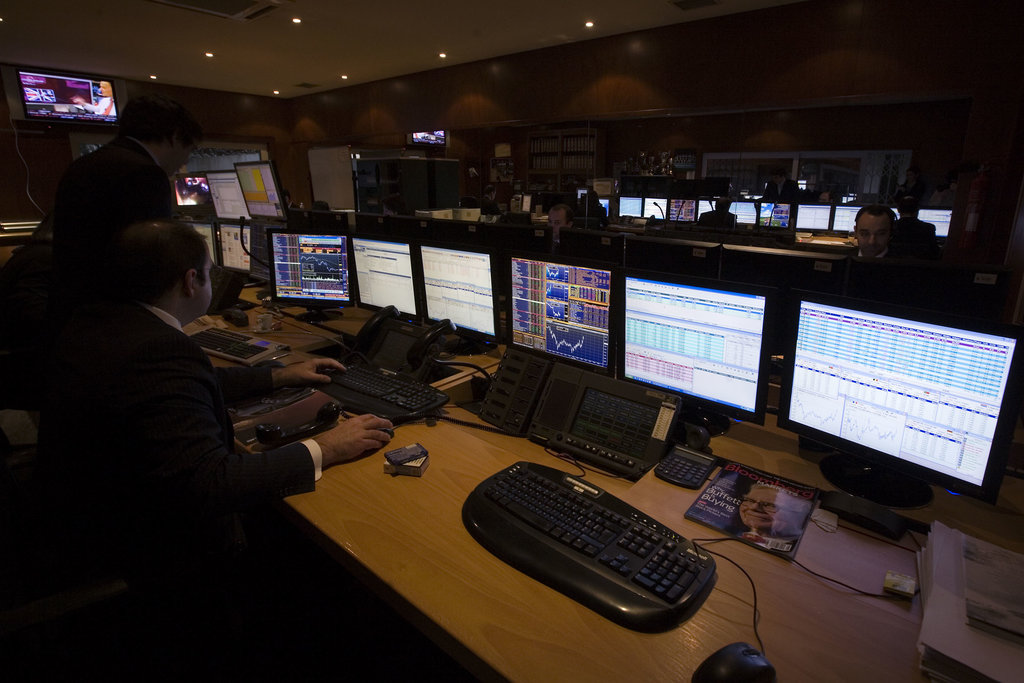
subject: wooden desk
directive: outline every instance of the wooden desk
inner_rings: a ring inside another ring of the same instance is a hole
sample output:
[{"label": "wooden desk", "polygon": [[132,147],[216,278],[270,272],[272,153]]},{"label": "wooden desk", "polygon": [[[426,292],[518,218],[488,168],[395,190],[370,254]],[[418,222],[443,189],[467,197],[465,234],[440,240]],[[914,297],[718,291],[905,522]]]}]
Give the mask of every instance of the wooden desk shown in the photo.
[{"label": "wooden desk", "polygon": [[[422,478],[383,475],[381,454],[326,471],[315,492],[286,499],[284,507],[300,526],[478,676],[523,681],[556,680],[685,680],[706,656],[729,642],[756,642],[752,627],[752,587],[734,565],[718,557],[718,584],[696,616],[664,634],[641,634],[622,628],[498,560],[474,541],[461,523],[461,503],[482,479],[522,458],[572,470],[529,441],[442,423],[434,427],[411,423],[397,428],[393,447],[418,441],[430,451],[430,465]],[[863,596],[814,576],[785,560],[733,541],[707,546],[741,564],[756,582],[761,637],[781,680],[921,681],[916,645],[921,611],[920,602],[889,601]],[[871,592],[879,592],[887,569],[915,576],[915,540],[907,537],[900,546],[848,528],[829,534],[811,524],[796,558],[810,569]],[[913,516],[940,519],[967,532],[1023,550],[1024,480],[1007,479],[999,505],[995,507],[936,491],[936,502]],[[796,437],[776,429],[742,424],[713,442],[717,454],[800,481],[827,487],[814,462],[796,456]],[[698,493],[667,484],[649,473],[636,484],[588,472],[589,479],[694,540],[718,537],[716,532],[685,520],[683,514]],[[474,419],[455,408],[448,412]]]}]

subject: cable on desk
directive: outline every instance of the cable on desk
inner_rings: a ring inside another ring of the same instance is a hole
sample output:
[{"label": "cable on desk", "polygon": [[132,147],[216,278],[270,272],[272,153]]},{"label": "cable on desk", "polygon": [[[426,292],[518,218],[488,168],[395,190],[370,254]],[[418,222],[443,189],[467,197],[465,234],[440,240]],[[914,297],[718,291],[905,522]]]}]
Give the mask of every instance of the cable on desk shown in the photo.
[{"label": "cable on desk", "polygon": [[[864,596],[884,599],[889,600],[907,600],[904,596],[886,593],[875,593],[862,590],[838,580],[824,575],[814,571],[792,558],[791,562],[812,575],[853,591]],[[915,591],[915,595],[920,592],[919,588]]]},{"label": "cable on desk", "polygon": [[433,362],[439,365],[458,366],[468,367],[475,370],[479,373],[490,383],[492,380],[492,376],[485,370],[481,367],[475,364],[461,361],[440,360],[435,358]]},{"label": "cable on desk", "polygon": [[477,429],[484,431],[501,434],[507,436],[519,438],[526,438],[526,436],[507,432],[499,427],[488,425],[484,425],[468,421],[455,418],[445,415],[433,415],[436,420],[450,423],[461,426]]},{"label": "cable on desk", "polygon": [[730,538],[710,538],[708,539],[689,539],[692,543],[696,544],[700,543],[702,549],[733,564],[747,579],[751,586],[753,602],[753,611],[752,628],[760,650],[763,655],[767,656],[758,627],[760,618],[760,614],[758,606],[758,599],[755,582],[751,576],[741,565],[731,558],[727,556],[709,549],[706,547],[708,544],[726,541],[734,541],[743,542],[738,539]]},{"label": "cable on desk", "polygon": [[586,472],[591,472],[612,478],[619,479],[624,479],[628,478],[624,475],[590,466],[579,461],[576,457],[571,454],[545,447],[545,452],[559,460],[573,465],[580,469],[583,474],[579,475],[585,477]]}]

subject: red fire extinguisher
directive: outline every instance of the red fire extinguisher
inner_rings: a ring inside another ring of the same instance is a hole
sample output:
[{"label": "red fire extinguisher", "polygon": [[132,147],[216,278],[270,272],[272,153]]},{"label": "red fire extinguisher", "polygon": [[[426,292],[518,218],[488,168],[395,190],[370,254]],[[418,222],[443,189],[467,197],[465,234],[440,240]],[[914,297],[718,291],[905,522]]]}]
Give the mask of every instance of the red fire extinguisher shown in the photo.
[{"label": "red fire extinguisher", "polygon": [[959,247],[967,249],[977,246],[978,226],[983,210],[989,182],[989,178],[987,168],[983,166],[978,171],[970,186],[964,230],[961,235]]}]

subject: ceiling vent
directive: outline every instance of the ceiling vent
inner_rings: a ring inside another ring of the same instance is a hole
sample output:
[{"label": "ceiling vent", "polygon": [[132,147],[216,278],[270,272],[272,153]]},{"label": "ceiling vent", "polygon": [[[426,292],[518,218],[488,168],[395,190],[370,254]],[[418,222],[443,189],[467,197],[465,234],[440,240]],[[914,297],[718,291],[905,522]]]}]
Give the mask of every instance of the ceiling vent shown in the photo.
[{"label": "ceiling vent", "polygon": [[285,2],[294,2],[294,0],[149,0],[150,2],[193,11],[242,22],[250,22],[275,10]]},{"label": "ceiling vent", "polygon": [[683,11],[689,11],[713,6],[718,4],[718,0],[670,0],[669,4],[675,5],[679,9]]}]

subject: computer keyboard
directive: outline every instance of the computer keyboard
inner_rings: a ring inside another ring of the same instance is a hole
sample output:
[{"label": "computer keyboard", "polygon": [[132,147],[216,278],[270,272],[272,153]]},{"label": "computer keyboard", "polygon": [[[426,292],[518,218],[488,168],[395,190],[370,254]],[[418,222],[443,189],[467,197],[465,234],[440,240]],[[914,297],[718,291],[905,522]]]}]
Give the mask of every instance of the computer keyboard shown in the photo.
[{"label": "computer keyboard", "polygon": [[509,564],[619,624],[638,631],[659,632],[673,628],[696,611],[713,588],[716,578],[715,562],[708,553],[620,499],[578,477],[550,467],[520,461],[480,483],[465,501],[461,516],[468,531],[481,545]]},{"label": "computer keyboard", "polygon": [[347,366],[346,371],[333,373],[331,384],[320,389],[340,401],[346,411],[357,413],[370,413],[393,420],[411,416],[427,414],[445,405],[449,399],[445,393],[427,383],[371,365],[356,364]]},{"label": "computer keyboard", "polygon": [[249,365],[254,365],[259,362],[284,355],[290,349],[288,345],[273,342],[240,332],[210,327],[189,335],[195,341],[209,354]]}]

